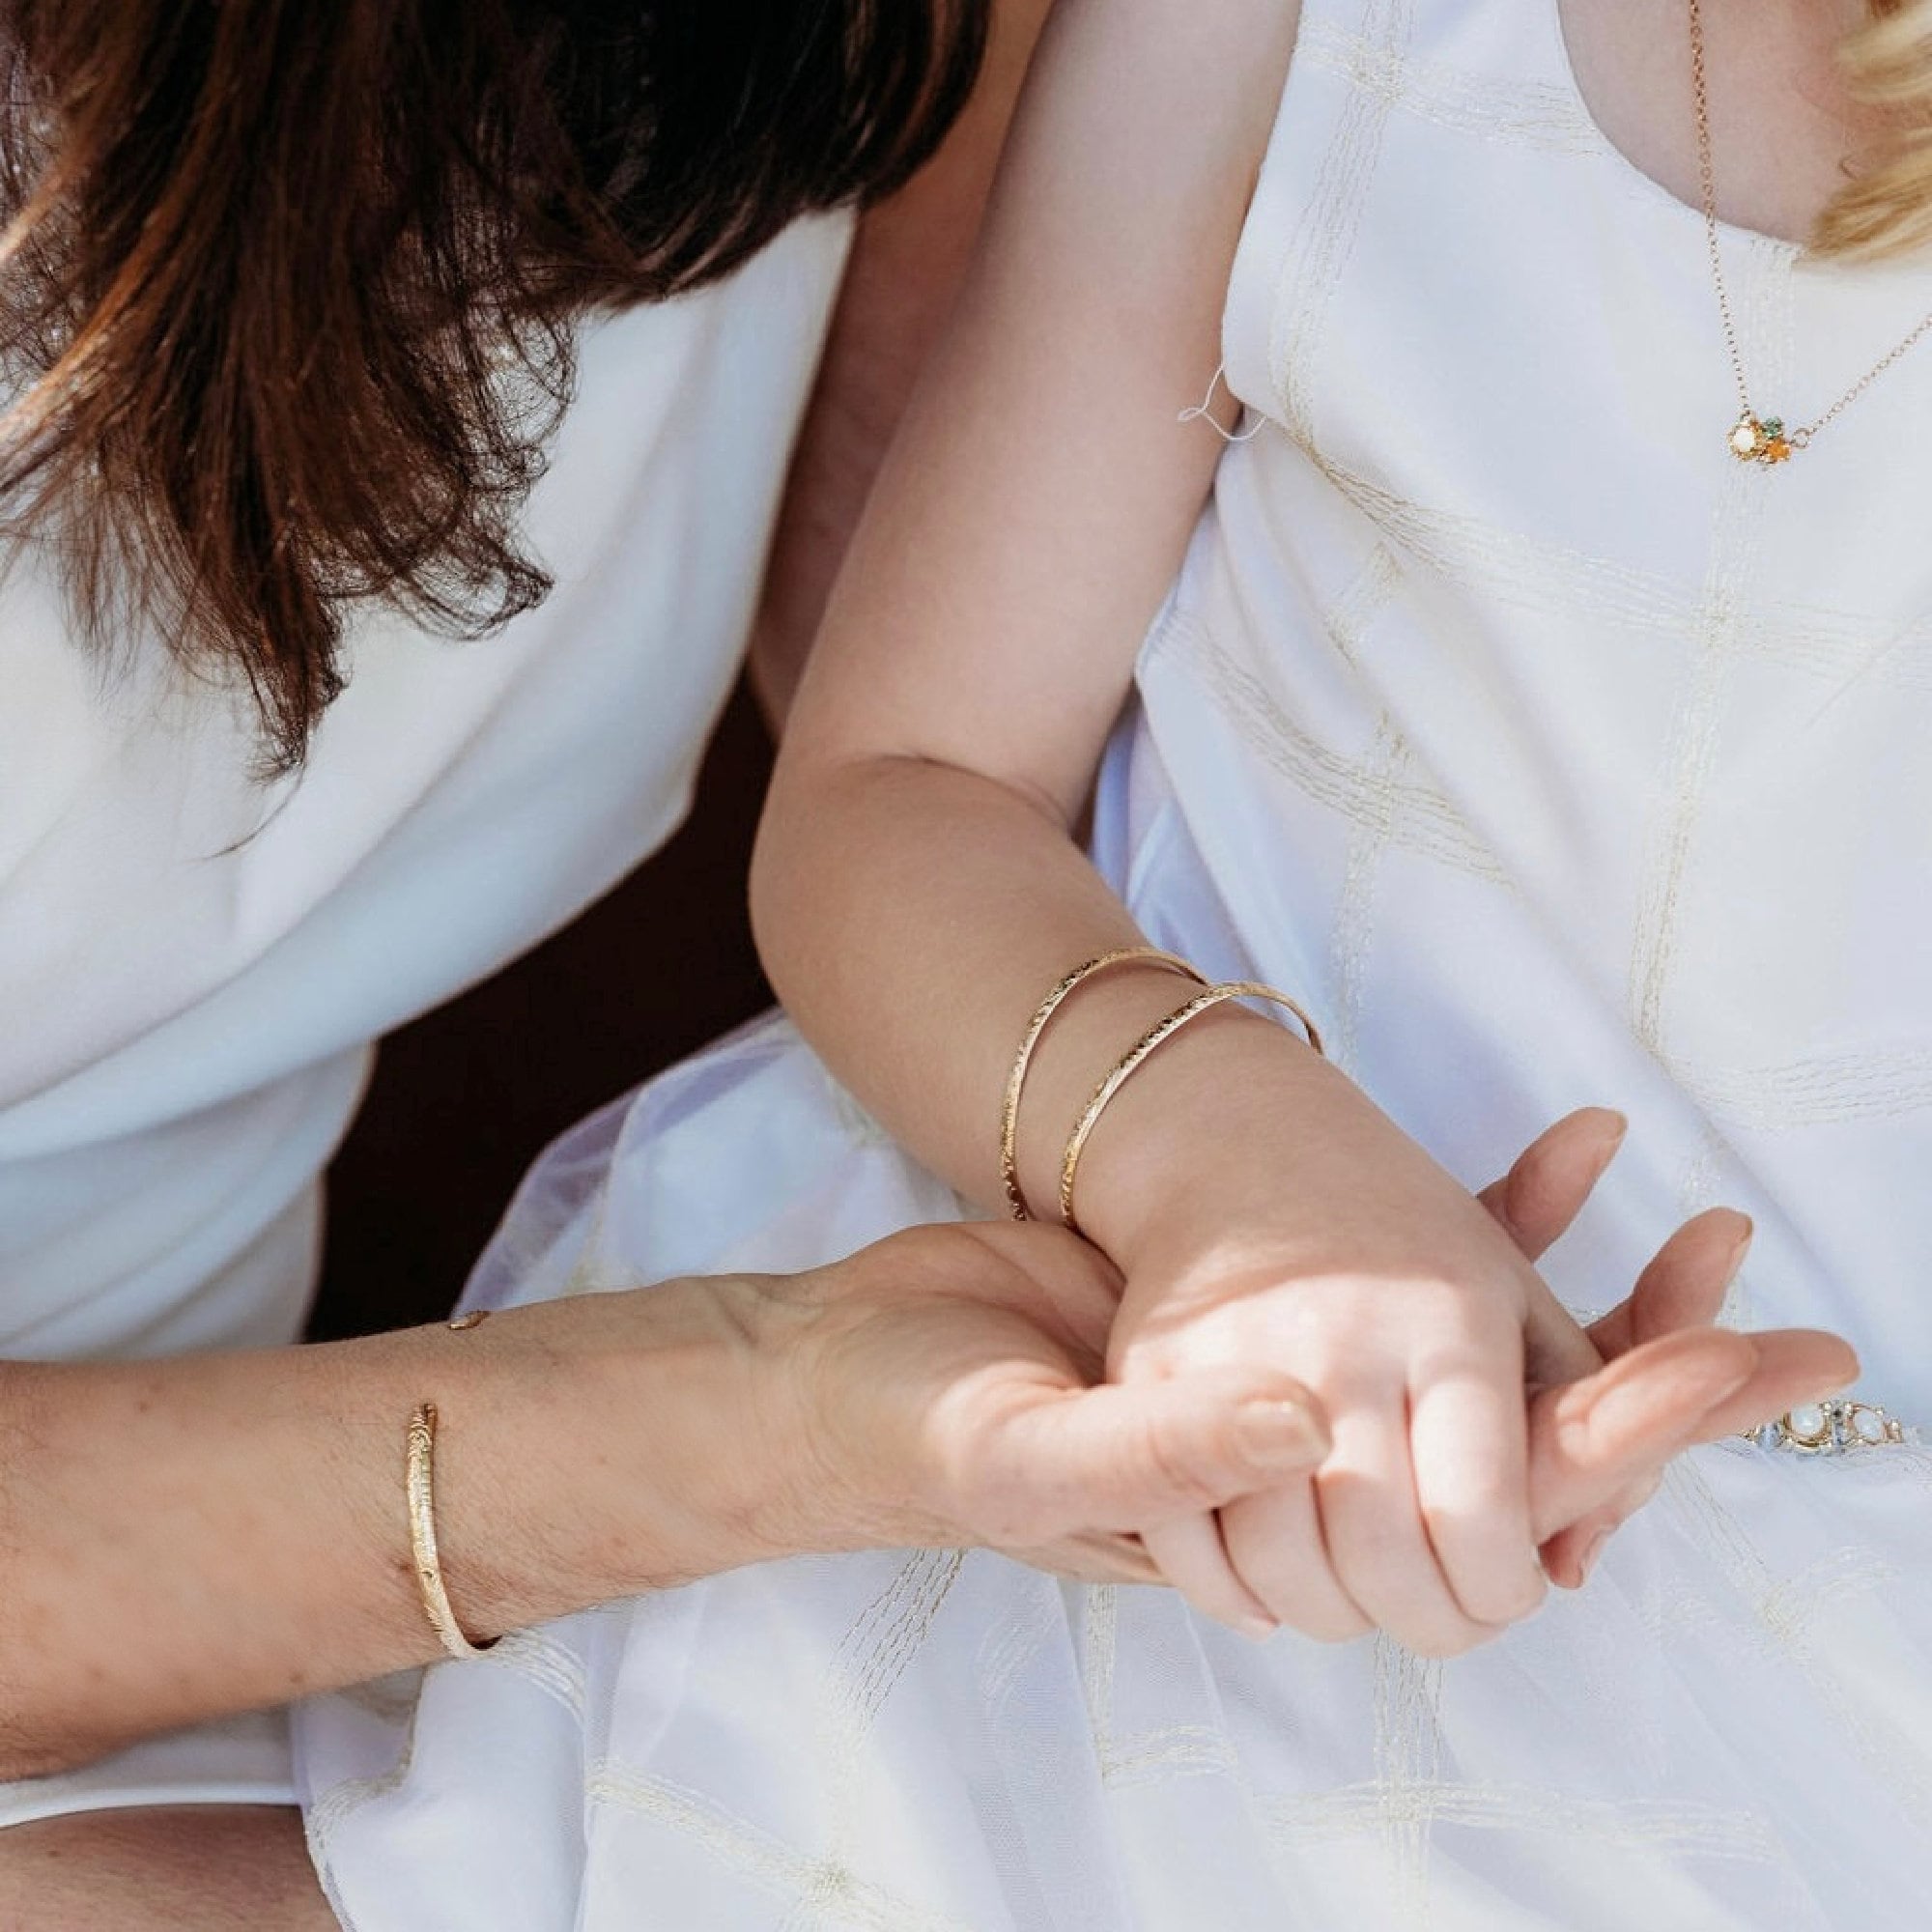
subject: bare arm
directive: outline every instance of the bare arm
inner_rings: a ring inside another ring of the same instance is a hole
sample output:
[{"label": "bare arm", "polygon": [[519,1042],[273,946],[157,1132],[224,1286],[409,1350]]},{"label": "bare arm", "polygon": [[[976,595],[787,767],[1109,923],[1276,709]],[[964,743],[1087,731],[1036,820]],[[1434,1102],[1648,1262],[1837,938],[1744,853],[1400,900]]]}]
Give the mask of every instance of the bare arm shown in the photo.
[{"label": "bare arm", "polygon": [[[1038,999],[1074,964],[1140,938],[1128,912],[1083,858],[1073,832],[1147,628],[1171,585],[1222,451],[1211,432],[1179,419],[1220,363],[1219,323],[1244,212],[1276,111],[1298,20],[1279,0],[1064,0],[1045,36],[992,205],[982,253],[873,497],[793,716],[755,864],[753,908],[768,968],[802,1028],[870,1108],[937,1171],[989,1207],[998,1207],[997,1124],[1011,1053]],[[1336,1442],[1313,1488],[1299,1483],[1145,1533],[1165,1576],[1227,1621],[1346,1640],[1378,1625],[1431,1656],[1469,1649],[1542,1598],[1524,1379],[1563,1379],[1595,1358],[1589,1343],[1467,1189],[1287,1028],[1224,1007],[1150,1064],[1104,1117],[1081,1170],[1081,1222],[1127,1277],[1109,1369],[1130,1388],[1216,1360],[1293,1364],[1327,1408]],[[1020,1124],[1020,1177],[1036,1204],[1053,1200],[1060,1148],[1096,1079],[1149,1025],[1180,1004],[1171,979],[1122,973],[1087,990],[1046,1037]],[[1825,1380],[1846,1355],[1829,1348],[1805,1357]]]},{"label": "bare arm", "polygon": [[847,545],[917,377],[950,315],[980,231],[985,201],[1024,76],[1051,0],[998,0],[985,71],[972,102],[934,161],[902,191],[863,216],[812,401],[795,456],[752,650],[752,677],[768,721],[779,727],[789,708]]},{"label": "bare arm", "polygon": [[438,1511],[451,1595],[469,1628],[493,1633],[743,1558],[729,1526],[752,1520],[738,1485],[756,1478],[758,1456],[710,1459],[707,1409],[755,1420],[763,1406],[759,1296],[727,1282],[501,1315],[469,1334],[434,1327],[349,1345],[124,1365],[0,1366],[0,1530],[8,1581],[0,1611],[0,1776],[21,1776],[85,1761],[139,1735],[217,1714],[271,1704],[431,1660],[440,1653],[416,1594],[403,1502],[405,1427],[419,1401],[439,1405]]},{"label": "bare arm", "polygon": [[[1074,962],[1135,938],[1127,915],[1088,866],[1071,835],[1148,624],[1168,590],[1222,448],[1209,428],[1178,420],[1217,368],[1222,301],[1244,211],[1280,92],[1298,10],[1260,0],[1065,0],[1049,27],[989,217],[986,246],[875,496],[793,722],[754,874],[754,910],[769,969],[803,1027],[877,1112],[938,1171],[989,1206],[998,1200],[992,1133],[1011,1047],[1041,992]],[[1167,986],[1098,987],[1055,1031],[1039,1067],[1031,1118],[1068,1122],[1102,1047],[1173,1004]],[[1048,1186],[1040,1134],[1022,1142],[1032,1189]]]},{"label": "bare arm", "polygon": [[[1052,1230],[949,1228],[915,1231],[805,1276],[695,1280],[508,1311],[463,1334],[440,1327],[339,1346],[125,1365],[0,1366],[0,1779],[86,1763],[142,1735],[383,1675],[440,1656],[416,1591],[404,1503],[405,1430],[419,1402],[437,1403],[436,1520],[450,1596],[464,1630],[478,1640],[597,1604],[790,1554],[880,1547],[993,1545],[1053,1569],[1104,1580],[1151,1580],[1155,1573],[1128,1533],[1144,1520],[1239,1493],[1320,1453],[1320,1426],[1293,1379],[1267,1367],[1179,1381],[1143,1397],[1095,1388],[1119,1281],[1089,1248]],[[1268,1406],[1260,1434],[1236,1420],[1248,1400]]]}]

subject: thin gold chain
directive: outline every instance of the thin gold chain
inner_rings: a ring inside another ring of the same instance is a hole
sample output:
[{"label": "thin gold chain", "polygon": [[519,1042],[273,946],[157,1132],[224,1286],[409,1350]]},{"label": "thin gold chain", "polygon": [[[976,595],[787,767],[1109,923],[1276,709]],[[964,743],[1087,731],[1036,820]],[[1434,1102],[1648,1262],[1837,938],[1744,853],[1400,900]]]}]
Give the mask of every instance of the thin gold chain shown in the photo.
[{"label": "thin gold chain", "polygon": [[[1714,150],[1709,102],[1706,46],[1701,0],[1688,0],[1692,83],[1701,194],[1708,253],[1727,350],[1743,412],[1732,445],[1741,456],[1764,459],[1777,440],[1801,450],[1863,394],[1932,331],[1932,313],[1928,313],[1910,333],[1810,424],[1785,431],[1776,418],[1761,418],[1753,406],[1721,258]],[[1756,444],[1747,450],[1735,440],[1747,427],[1760,433]],[[1778,432],[1776,439],[1766,439],[1762,433],[1769,425]]]}]

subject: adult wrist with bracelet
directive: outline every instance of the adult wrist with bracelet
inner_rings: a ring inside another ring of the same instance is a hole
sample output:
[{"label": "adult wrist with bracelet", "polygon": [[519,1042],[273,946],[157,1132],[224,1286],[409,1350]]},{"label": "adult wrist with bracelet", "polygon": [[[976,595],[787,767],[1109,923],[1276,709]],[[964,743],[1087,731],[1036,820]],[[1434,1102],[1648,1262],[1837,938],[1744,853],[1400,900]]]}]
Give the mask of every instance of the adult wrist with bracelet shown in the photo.
[{"label": "adult wrist with bracelet", "polygon": [[645,1588],[755,1559],[762,1492],[778,1489],[772,1466],[752,1452],[784,1418],[781,1362],[792,1323],[753,1283],[689,1283],[502,1314],[478,1335],[418,1329],[355,1343],[137,1363],[0,1364],[0,1538],[9,1551],[8,1589],[0,1609],[0,1683],[7,1690],[0,1774],[17,1778],[79,1767],[143,1736],[430,1662],[443,1652],[424,1608],[406,1507],[407,1426],[421,1404],[439,1412],[433,1469],[437,1569],[464,1634],[481,1639]]}]

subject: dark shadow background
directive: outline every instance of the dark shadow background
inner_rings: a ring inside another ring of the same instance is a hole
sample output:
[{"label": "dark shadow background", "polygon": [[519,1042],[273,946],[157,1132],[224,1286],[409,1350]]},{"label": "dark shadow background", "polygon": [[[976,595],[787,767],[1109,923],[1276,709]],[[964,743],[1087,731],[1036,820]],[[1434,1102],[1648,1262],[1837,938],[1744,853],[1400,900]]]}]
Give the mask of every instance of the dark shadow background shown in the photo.
[{"label": "dark shadow background", "polygon": [[771,740],[748,693],[734,697],[708,757],[691,820],[668,847],[567,930],[487,983],[388,1039],[365,1111],[330,1172],[329,1241],[324,1282],[310,1330],[315,1339],[335,1339],[435,1320],[447,1313],[528,1163],[558,1133],[624,1090],[704,1044],[771,1003],[751,941],[744,897],[751,844],[771,764]]}]

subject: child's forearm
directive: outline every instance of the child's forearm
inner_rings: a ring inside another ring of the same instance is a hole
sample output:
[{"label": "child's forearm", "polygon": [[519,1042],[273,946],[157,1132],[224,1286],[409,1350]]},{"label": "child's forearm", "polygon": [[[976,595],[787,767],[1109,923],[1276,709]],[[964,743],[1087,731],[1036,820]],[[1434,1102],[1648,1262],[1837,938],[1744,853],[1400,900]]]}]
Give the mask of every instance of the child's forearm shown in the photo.
[{"label": "child's forearm", "polygon": [[[1224,444],[1189,406],[1215,392],[1224,295],[1249,192],[1274,116],[1295,9],[1201,10],[1174,0],[1066,0],[1050,21],[992,203],[983,251],[871,498],[794,714],[761,840],[753,895],[762,952],[781,993],[837,1073],[935,1169],[975,1198],[997,1207],[1000,1102],[1015,1048],[1042,995],[1075,965],[1138,938],[1131,919],[1082,856],[1071,831],[1132,680],[1139,644],[1171,588],[1207,500]],[[1186,998],[1180,980],[1125,973],[1082,991],[1044,1040],[1021,1123],[1022,1175],[1042,1209],[1054,1199],[1060,1148],[1097,1080],[1147,1027]],[[1209,1036],[1249,1032],[1290,1050],[1290,1035],[1256,1015],[1218,1012],[1171,1058],[1192,1060]],[[1105,1240],[1111,1113],[1093,1148],[1094,1219],[1081,1218]]]},{"label": "child's forearm", "polygon": [[[781,785],[760,851],[755,894],[761,941],[782,997],[840,1079],[936,1173],[990,1209],[1005,1207],[997,1156],[1005,1086],[1015,1049],[1043,994],[1074,965],[1118,948],[1145,944],[1129,913],[1093,867],[1054,810],[982,776],[928,763],[875,759],[811,781],[810,810],[791,810]],[[1229,1008],[1210,1015],[1148,1065],[1110,1111],[1082,1169],[1082,1222],[1119,1261],[1127,1261],[1144,1218],[1168,1197],[1199,1192],[1187,1156],[1197,1112],[1218,1106],[1223,1124],[1239,1104],[1225,1068],[1279,1094],[1275,1078],[1321,1078],[1319,1066],[1293,1034],[1263,1017]],[[1019,1141],[1021,1179],[1037,1214],[1053,1215],[1064,1142],[1100,1078],[1152,1023],[1185,1003],[1195,987],[1160,970],[1129,970],[1095,980],[1063,1009],[1043,1038],[1027,1086]]]}]

